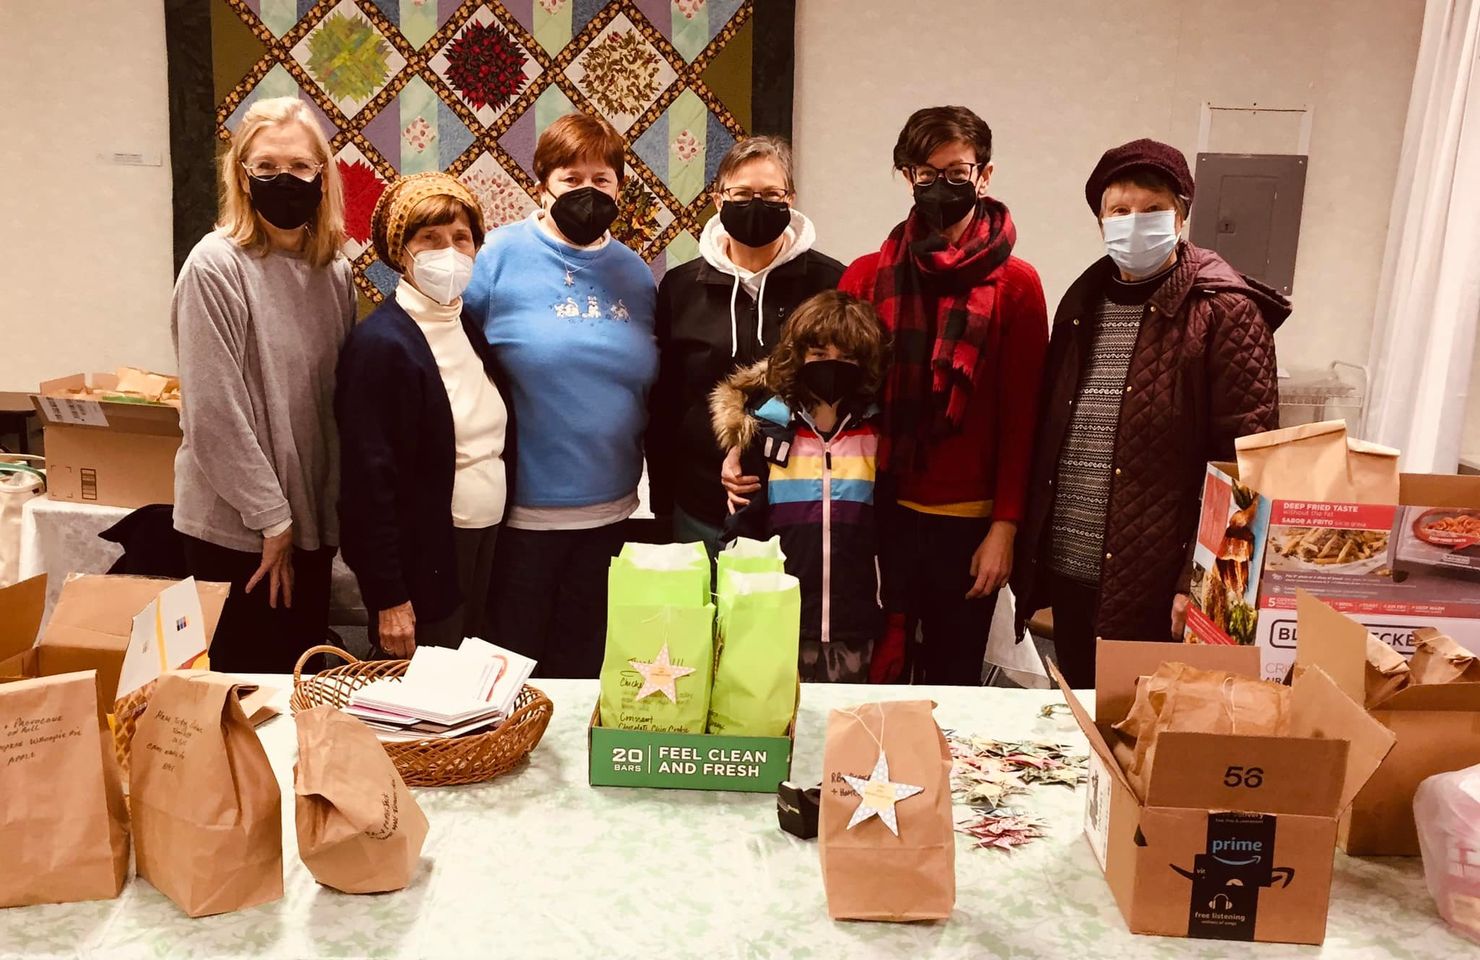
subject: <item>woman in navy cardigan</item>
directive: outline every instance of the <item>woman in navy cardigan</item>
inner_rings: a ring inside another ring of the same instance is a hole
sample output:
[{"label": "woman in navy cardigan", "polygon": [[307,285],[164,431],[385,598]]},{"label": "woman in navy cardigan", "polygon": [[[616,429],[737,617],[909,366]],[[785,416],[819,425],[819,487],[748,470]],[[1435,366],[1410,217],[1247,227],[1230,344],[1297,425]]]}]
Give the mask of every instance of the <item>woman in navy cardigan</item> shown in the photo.
[{"label": "woman in navy cardigan", "polygon": [[409,657],[419,643],[454,647],[466,636],[484,636],[493,556],[499,528],[511,500],[513,430],[500,371],[477,321],[463,313],[462,295],[484,234],[480,205],[464,185],[447,174],[429,173],[399,179],[383,193],[372,219],[374,243],[381,260],[403,273],[397,291],[352,331],[339,359],[335,406],[342,450],[340,509],[343,556],[357,577],[370,617],[371,645],[377,656]]}]

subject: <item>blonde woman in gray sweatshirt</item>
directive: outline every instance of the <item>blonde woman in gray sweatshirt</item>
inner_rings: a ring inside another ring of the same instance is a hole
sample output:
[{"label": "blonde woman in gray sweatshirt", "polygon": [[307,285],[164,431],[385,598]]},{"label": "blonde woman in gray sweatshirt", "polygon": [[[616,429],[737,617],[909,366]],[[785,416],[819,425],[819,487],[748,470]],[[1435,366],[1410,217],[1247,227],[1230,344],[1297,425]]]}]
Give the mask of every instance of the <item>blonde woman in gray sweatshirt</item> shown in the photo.
[{"label": "blonde woman in gray sweatshirt", "polygon": [[183,441],[176,459],[174,526],[184,537],[187,565],[195,578],[232,584],[210,653],[213,669],[232,672],[288,672],[301,652],[327,636],[331,563],[337,547],[338,454],[332,403],[337,355],[355,320],[356,300],[350,265],[339,251],[344,236],[342,187],[323,132],[304,101],[290,97],[260,100],[245,113],[222,164],[222,217],[216,229],[197,244],[179,273],[172,303],[172,324],[181,381]]}]

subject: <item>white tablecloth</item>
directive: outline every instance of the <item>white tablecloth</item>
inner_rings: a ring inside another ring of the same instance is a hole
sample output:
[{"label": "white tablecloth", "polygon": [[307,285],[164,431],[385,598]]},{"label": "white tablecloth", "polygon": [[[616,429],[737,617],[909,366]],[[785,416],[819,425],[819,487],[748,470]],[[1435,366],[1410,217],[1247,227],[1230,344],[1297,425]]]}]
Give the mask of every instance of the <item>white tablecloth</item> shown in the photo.
[{"label": "white tablecloth", "polygon": [[[1064,787],[1037,787],[1026,806],[1051,822],[1050,836],[1012,854],[974,850],[958,837],[958,902],[950,921],[930,924],[841,923],[828,920],[815,844],[779,831],[772,796],[591,787],[586,783],[586,726],[597,691],[594,681],[543,681],[556,706],[552,725],[526,767],[487,784],[415,791],[431,822],[422,871],[408,890],[380,896],[350,896],[317,886],[295,855],[291,787],[296,735],[288,716],[269,721],[260,731],[284,790],[285,899],[222,917],[189,920],[144,880],[133,879],[119,900],[0,910],[0,956],[133,958],[318,957],[716,958],[769,957],[855,958],[1040,957],[1061,960],[1192,957],[1446,958],[1474,955],[1476,948],[1448,932],[1432,907],[1417,860],[1357,861],[1339,854],[1325,948],[1140,937],[1128,932],[1080,828],[1082,799]],[[874,698],[933,698],[940,724],[974,734],[1084,742],[1068,717],[1040,717],[1040,706],[1061,699],[1050,692],[973,688],[804,686],[792,779],[818,781],[826,709]],[[288,678],[260,678],[286,687]]]},{"label": "white tablecloth", "polygon": [[[19,577],[25,579],[44,573],[49,576],[45,617],[49,619],[51,610],[66,578],[73,573],[88,574],[105,573],[124,552],[119,545],[100,539],[98,535],[130,514],[132,509],[53,500],[46,495],[27,501],[22,512]],[[331,607],[331,625],[364,624],[366,619],[356,580],[340,556],[334,559]]]},{"label": "white tablecloth", "polygon": [[124,552],[119,545],[101,539],[97,536],[131,513],[131,509],[52,500],[48,495],[29,500],[23,507],[20,552],[20,579],[27,579],[43,573],[48,575],[46,614],[47,620],[66,577],[72,573],[105,573]]}]

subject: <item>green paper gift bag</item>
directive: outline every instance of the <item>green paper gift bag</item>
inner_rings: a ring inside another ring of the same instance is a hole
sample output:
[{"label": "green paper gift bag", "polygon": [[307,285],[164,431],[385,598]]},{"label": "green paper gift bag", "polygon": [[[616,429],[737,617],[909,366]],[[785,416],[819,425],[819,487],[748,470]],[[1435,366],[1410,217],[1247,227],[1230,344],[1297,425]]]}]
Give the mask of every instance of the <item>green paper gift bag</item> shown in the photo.
[{"label": "green paper gift bag", "polygon": [[609,571],[608,610],[618,605],[637,606],[673,605],[685,607],[701,606],[711,601],[710,563],[702,543],[678,544],[660,544],[627,543],[611,563]]},{"label": "green paper gift bag", "polygon": [[774,536],[768,540],[762,541],[741,537],[730,543],[717,557],[716,587],[720,590],[728,573],[743,573],[784,572],[785,556],[780,547],[779,536]]},{"label": "green paper gift bag", "polygon": [[606,648],[600,681],[600,723],[602,727],[670,733],[705,733],[713,660],[714,605],[690,606],[649,606],[614,604],[609,606]]},{"label": "green paper gift bag", "polygon": [[800,603],[799,580],[787,574],[774,572],[748,573],[728,572],[722,580],[718,600],[720,632],[719,652],[710,700],[709,733],[737,736],[784,737],[794,712],[797,694]]}]

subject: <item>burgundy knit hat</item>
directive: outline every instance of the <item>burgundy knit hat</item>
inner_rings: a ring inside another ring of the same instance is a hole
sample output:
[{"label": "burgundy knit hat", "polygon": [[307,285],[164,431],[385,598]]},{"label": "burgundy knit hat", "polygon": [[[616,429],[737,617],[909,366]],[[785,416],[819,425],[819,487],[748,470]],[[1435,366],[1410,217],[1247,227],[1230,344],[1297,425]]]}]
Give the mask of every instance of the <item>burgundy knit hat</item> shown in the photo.
[{"label": "burgundy knit hat", "polygon": [[1086,183],[1085,192],[1086,200],[1097,217],[1101,211],[1101,202],[1106,188],[1129,171],[1136,168],[1153,170],[1166,178],[1180,197],[1184,198],[1190,208],[1194,190],[1194,182],[1185,157],[1181,151],[1167,144],[1143,138],[1112,148],[1104,153]]}]

